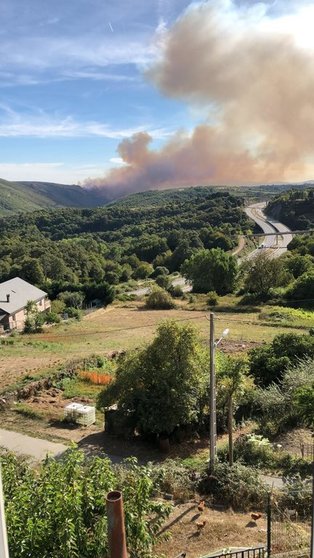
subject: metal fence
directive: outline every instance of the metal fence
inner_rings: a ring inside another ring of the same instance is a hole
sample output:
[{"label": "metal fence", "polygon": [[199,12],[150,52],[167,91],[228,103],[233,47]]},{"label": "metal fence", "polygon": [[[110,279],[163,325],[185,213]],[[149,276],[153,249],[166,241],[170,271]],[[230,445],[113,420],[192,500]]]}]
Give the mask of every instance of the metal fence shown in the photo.
[{"label": "metal fence", "polygon": [[310,520],[299,515],[296,510],[286,508],[282,509],[275,500],[269,500],[267,514],[267,556],[273,558],[277,557],[298,558],[307,557],[307,550],[310,546],[311,530]]},{"label": "metal fence", "polygon": [[266,557],[265,548],[261,547],[260,547],[248,549],[245,550],[233,551],[221,554],[218,554],[214,556],[210,556],[210,558],[262,558]]},{"label": "metal fence", "polygon": [[314,461],[314,442],[312,443],[302,443],[300,444],[300,448],[302,459],[308,459],[312,461]]}]

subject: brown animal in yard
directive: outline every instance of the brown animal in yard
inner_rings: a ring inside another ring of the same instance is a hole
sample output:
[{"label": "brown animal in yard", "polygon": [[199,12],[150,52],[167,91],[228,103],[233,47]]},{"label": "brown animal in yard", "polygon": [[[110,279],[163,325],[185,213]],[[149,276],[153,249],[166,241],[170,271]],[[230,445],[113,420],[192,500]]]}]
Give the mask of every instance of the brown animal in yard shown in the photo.
[{"label": "brown animal in yard", "polygon": [[260,513],[252,513],[251,516],[252,520],[255,521],[256,521],[262,517],[262,514]]},{"label": "brown animal in yard", "polygon": [[206,524],[206,520],[204,520],[200,522],[196,522],[195,524],[197,528],[198,531],[200,531],[204,528]]},{"label": "brown animal in yard", "polygon": [[205,507],[205,500],[201,500],[198,505],[198,511],[202,513],[204,511]]}]

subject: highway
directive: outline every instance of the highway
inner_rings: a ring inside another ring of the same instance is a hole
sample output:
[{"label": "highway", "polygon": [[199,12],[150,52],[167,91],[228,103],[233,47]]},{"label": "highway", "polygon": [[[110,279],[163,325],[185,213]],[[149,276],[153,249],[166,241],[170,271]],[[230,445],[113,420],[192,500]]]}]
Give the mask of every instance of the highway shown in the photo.
[{"label": "highway", "polygon": [[259,245],[264,247],[260,247],[249,254],[248,259],[251,259],[255,257],[263,251],[267,251],[268,255],[273,258],[276,258],[282,255],[287,249],[288,244],[292,241],[293,235],[291,234],[287,234],[277,237],[276,234],[272,235],[271,233],[276,233],[280,232],[291,233],[290,229],[283,224],[273,219],[268,218],[264,213],[265,203],[258,203],[247,207],[245,210],[247,216],[257,223],[264,233],[268,234],[270,236],[265,236],[264,242]]},{"label": "highway", "polygon": [[[257,223],[264,233],[268,234],[260,245],[263,245],[263,248],[256,249],[249,254],[245,259],[251,259],[259,255],[261,252],[266,251],[270,258],[276,258],[283,254],[287,249],[288,244],[292,241],[293,235],[291,234],[286,234],[277,238],[276,233],[280,232],[291,233],[290,229],[283,224],[266,216],[263,211],[267,203],[263,202],[248,206],[245,210],[247,216]],[[173,286],[180,286],[184,292],[190,292],[192,288],[191,284],[182,277],[180,276],[171,281]],[[147,294],[151,291],[150,287],[143,287],[127,292],[126,294],[139,296],[143,296]],[[235,254],[240,253],[238,248],[234,253]]]}]

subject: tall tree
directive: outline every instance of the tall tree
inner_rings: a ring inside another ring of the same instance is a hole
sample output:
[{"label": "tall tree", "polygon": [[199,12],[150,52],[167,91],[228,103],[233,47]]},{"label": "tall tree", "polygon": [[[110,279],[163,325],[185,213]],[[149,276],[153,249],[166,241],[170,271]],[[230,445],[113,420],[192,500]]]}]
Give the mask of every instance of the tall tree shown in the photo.
[{"label": "tall tree", "polygon": [[273,259],[265,252],[263,252],[256,257],[250,260],[247,260],[243,266],[242,270],[245,274],[244,288],[246,292],[254,294],[263,297],[267,296],[272,288],[287,285],[291,276],[285,269],[284,262],[281,258]]},{"label": "tall tree", "polygon": [[202,411],[201,406],[207,386],[208,362],[208,355],[199,341],[195,330],[189,325],[182,325],[172,321],[167,321],[159,326],[156,337],[146,348],[128,354],[117,368],[115,381],[102,392],[99,401],[100,407],[106,407],[118,402],[119,409],[127,415],[133,417],[134,425],[141,433],[171,434],[177,426],[188,424],[198,419]]},{"label": "tall tree", "polygon": [[234,404],[243,394],[246,388],[247,387],[252,386],[252,381],[248,376],[248,362],[243,358],[233,358],[228,356],[224,356],[219,377],[219,388],[223,393],[226,402],[228,418],[227,422],[228,426],[229,456],[229,463],[231,467],[233,464],[233,430],[234,408]]},{"label": "tall tree", "polygon": [[181,269],[184,276],[193,283],[193,291],[198,292],[206,293],[210,291],[216,291],[218,295],[223,295],[234,290],[236,282],[237,272],[237,261],[235,257],[225,252],[219,248],[215,248],[210,250],[203,249],[198,251],[188,260],[184,263]]}]

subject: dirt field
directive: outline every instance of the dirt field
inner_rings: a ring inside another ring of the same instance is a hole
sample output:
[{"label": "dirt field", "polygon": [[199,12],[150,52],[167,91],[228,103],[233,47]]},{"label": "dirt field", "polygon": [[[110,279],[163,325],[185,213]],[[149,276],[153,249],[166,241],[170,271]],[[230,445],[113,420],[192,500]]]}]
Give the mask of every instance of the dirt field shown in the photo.
[{"label": "dirt field", "polygon": [[[163,553],[167,556],[175,556],[182,552],[186,552],[189,558],[198,558],[212,551],[219,550],[223,548],[264,545],[266,538],[266,526],[265,519],[262,519],[258,526],[253,527],[246,527],[251,521],[250,514],[235,514],[231,512],[224,512],[216,511],[206,508],[204,513],[200,514],[197,509],[197,504],[190,502],[175,507],[168,523],[170,536],[169,541],[158,544],[156,548],[157,552]],[[204,528],[198,529],[195,523],[201,523],[206,520]],[[171,555],[169,550],[171,547]]]},{"label": "dirt field", "polygon": [[[198,558],[223,549],[266,546],[266,519],[265,514],[256,522],[252,521],[250,513],[241,514],[230,511],[216,511],[207,507],[203,513],[199,513],[195,501],[175,506],[167,525],[171,536],[168,541],[159,543],[156,547],[156,551],[162,553],[168,558],[172,558],[185,551],[188,558]],[[309,542],[309,524],[296,524],[290,523],[290,535],[293,540],[295,534],[299,541]],[[283,533],[282,539],[277,539],[276,552],[280,552],[287,548],[287,536]],[[205,521],[204,527],[200,530],[196,524],[201,524]]]},{"label": "dirt field", "polygon": [[[70,322],[47,328],[44,333],[35,335],[20,335],[13,338],[12,345],[0,345],[0,391],[19,380],[26,375],[33,375],[39,372],[55,368],[60,364],[72,358],[85,357],[94,353],[105,355],[108,351],[134,348],[140,346],[152,338],[158,325],[165,319],[172,319],[182,322],[190,322],[196,327],[204,341],[208,338],[209,326],[205,311],[188,311],[187,306],[167,311],[152,311],[144,310],[143,303],[138,302],[123,304],[116,304],[106,309],[100,309],[88,315],[80,322]],[[269,341],[277,334],[283,331],[300,331],[293,328],[287,328],[273,327],[261,324],[258,320],[258,314],[250,313],[241,314],[231,313],[216,313],[216,331],[217,335],[227,327],[231,330],[229,336],[220,346],[225,350],[233,352],[244,351],[262,342]]]}]

